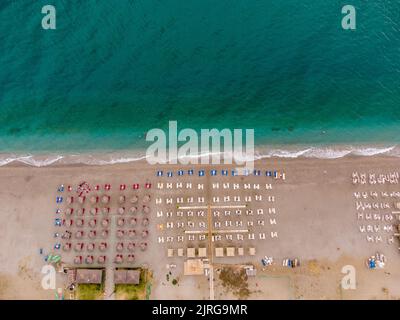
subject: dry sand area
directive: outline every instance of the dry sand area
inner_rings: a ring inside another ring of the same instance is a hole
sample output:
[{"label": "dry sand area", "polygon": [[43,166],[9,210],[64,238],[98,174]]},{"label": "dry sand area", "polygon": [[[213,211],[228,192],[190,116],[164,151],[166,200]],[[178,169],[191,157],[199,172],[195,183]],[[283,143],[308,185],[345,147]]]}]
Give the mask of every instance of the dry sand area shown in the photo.
[{"label": "dry sand area", "polygon": [[[399,158],[381,157],[348,157],[334,160],[302,159],[268,159],[257,162],[256,167],[264,172],[268,169],[286,172],[286,181],[273,181],[277,223],[274,229],[278,234],[277,238],[263,240],[257,243],[257,255],[240,259],[236,257],[227,257],[217,260],[220,268],[226,264],[251,263],[257,267],[257,276],[248,278],[247,285],[250,294],[242,298],[255,299],[400,299],[400,258],[398,238],[389,244],[390,237],[397,231],[384,229],[388,225],[397,226],[397,215],[393,213],[393,219],[385,222],[360,219],[359,212],[365,214],[371,211],[381,214],[391,214],[396,198],[363,199],[364,202],[390,203],[391,208],[365,209],[357,210],[355,192],[395,193],[400,191],[400,184],[352,184],[352,172],[384,174],[398,171]],[[55,166],[36,168],[20,165],[10,165],[0,168],[0,299],[54,299],[54,291],[41,289],[41,269],[45,262],[39,252],[40,247],[48,254],[54,245],[54,221],[56,205],[57,185],[77,184],[84,181],[94,184],[108,183],[116,187],[123,183],[130,185],[136,182],[149,180],[154,184],[159,180],[155,175],[157,168],[142,162],[135,163],[104,166]],[[136,261],[136,266],[147,266],[154,272],[150,299],[209,299],[209,284],[206,276],[184,276],[182,270],[182,260],[167,258],[166,247],[157,243],[158,233],[155,223],[150,222],[149,250]],[[340,284],[343,275],[340,270],[346,265],[353,265],[356,269],[357,288],[353,290],[342,290]],[[233,291],[225,288],[217,273],[214,275],[215,299],[238,299]],[[366,259],[377,252],[382,253],[388,258],[384,269],[369,270],[366,266]],[[301,265],[297,268],[282,267],[283,258],[299,258]],[[273,266],[263,268],[260,261],[265,256],[272,256],[275,262]],[[370,224],[381,228],[372,232],[361,232],[359,228]],[[180,279],[175,286],[165,279],[169,271],[173,274],[169,277]],[[264,183],[272,180],[264,175],[250,178]],[[219,178],[206,176],[203,182],[207,184]],[[164,170],[178,170],[179,166],[166,166]],[[165,267],[170,263],[176,263],[176,268],[170,270]],[[156,217],[154,209],[150,214],[154,222]],[[175,175],[170,181],[176,182],[179,178]],[[229,177],[232,182],[242,177]],[[201,166],[192,166],[196,170]],[[202,167],[208,171],[211,167]]]}]

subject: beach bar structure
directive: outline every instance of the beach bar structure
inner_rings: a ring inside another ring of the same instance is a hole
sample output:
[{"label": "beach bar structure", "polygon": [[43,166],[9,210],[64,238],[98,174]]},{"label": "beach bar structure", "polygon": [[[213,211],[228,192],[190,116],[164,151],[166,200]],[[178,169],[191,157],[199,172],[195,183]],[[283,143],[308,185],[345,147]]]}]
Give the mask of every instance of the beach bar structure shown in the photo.
[{"label": "beach bar structure", "polygon": [[100,284],[102,283],[102,279],[103,271],[102,269],[77,269],[76,274],[76,283],[79,284]]},{"label": "beach bar structure", "polygon": [[204,264],[202,260],[203,259],[189,259],[184,262],[184,275],[203,275],[204,273]]},{"label": "beach bar structure", "polygon": [[114,272],[114,283],[117,284],[133,284],[138,285],[140,282],[140,270],[134,269],[116,269]]}]

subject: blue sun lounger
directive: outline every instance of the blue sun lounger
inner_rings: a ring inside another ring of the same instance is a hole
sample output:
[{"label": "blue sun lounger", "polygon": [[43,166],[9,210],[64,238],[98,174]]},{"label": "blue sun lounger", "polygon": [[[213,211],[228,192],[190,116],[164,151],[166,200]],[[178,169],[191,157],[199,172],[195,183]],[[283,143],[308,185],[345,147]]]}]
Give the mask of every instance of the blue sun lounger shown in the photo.
[{"label": "blue sun lounger", "polygon": [[64,185],[60,185],[57,190],[59,192],[63,192],[64,190]]},{"label": "blue sun lounger", "polygon": [[167,177],[172,177],[173,175],[173,173],[171,172],[167,172]]},{"label": "blue sun lounger", "polygon": [[211,175],[212,176],[216,176],[217,174],[217,170],[214,169],[210,171]]},{"label": "blue sun lounger", "polygon": [[163,171],[157,171],[156,176],[160,177],[163,176]]},{"label": "blue sun lounger", "polygon": [[193,169],[189,169],[188,172],[189,177],[190,176],[194,174],[194,170]]},{"label": "blue sun lounger", "polygon": [[55,220],[55,226],[61,226],[62,224],[61,219],[57,218]]},{"label": "blue sun lounger", "polygon": [[278,173],[279,172],[275,171],[273,173],[274,178],[277,178],[278,177]]},{"label": "blue sun lounger", "polygon": [[179,170],[178,172],[178,176],[183,176],[184,175],[184,171],[183,170]]},{"label": "blue sun lounger", "polygon": [[270,171],[266,171],[266,176],[268,177],[272,177],[272,172]]},{"label": "blue sun lounger", "polygon": [[62,203],[63,199],[62,197],[56,197],[56,203]]},{"label": "blue sun lounger", "polygon": [[221,170],[221,174],[224,176],[228,176],[228,170]]},{"label": "blue sun lounger", "polygon": [[260,176],[261,175],[261,171],[259,170],[254,170],[253,172],[254,176]]},{"label": "blue sun lounger", "polygon": [[205,175],[205,171],[203,170],[199,170],[199,176],[204,176]]},{"label": "blue sun lounger", "polygon": [[239,173],[235,170],[232,170],[231,174],[233,175],[231,176],[237,176],[238,174]]}]

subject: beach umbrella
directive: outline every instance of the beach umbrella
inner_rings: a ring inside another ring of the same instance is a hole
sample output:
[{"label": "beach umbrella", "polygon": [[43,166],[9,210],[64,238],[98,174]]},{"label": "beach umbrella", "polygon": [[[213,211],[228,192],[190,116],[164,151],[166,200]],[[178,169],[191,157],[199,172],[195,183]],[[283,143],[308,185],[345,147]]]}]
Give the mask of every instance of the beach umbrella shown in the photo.
[{"label": "beach umbrella", "polygon": [[129,223],[131,226],[135,226],[137,223],[137,219],[135,218],[131,218],[129,222]]},{"label": "beach umbrella", "polygon": [[117,221],[117,225],[120,227],[122,227],[125,223],[125,219],[121,218],[120,217]]},{"label": "beach umbrella", "polygon": [[78,198],[78,202],[81,204],[83,204],[86,198],[85,196],[79,196]]},{"label": "beach umbrella", "polygon": [[109,220],[107,219],[103,219],[102,222],[102,227],[106,228],[106,226],[107,228],[109,224]]},{"label": "beach umbrella", "polygon": [[102,209],[102,213],[105,215],[109,213],[110,209],[109,207],[105,207]]},{"label": "beach umbrella", "polygon": [[146,238],[148,235],[148,231],[147,230],[143,230],[141,234],[142,238]]},{"label": "beach umbrella", "polygon": [[80,183],[77,188],[77,190],[76,190],[79,195],[80,196],[81,196],[86,193],[86,194],[90,192],[91,190],[91,189],[88,183],[84,181],[85,182]]},{"label": "beach umbrella", "polygon": [[144,205],[142,211],[143,209],[143,213],[147,214],[150,213],[150,208],[149,207]]},{"label": "beach umbrella", "polygon": [[107,243],[103,242],[99,245],[99,250],[103,252],[104,251],[107,249]]},{"label": "beach umbrella", "polygon": [[129,210],[131,214],[135,214],[137,211],[137,207],[131,207]]},{"label": "beach umbrella", "polygon": [[118,214],[122,215],[123,213],[124,215],[125,209],[124,207],[123,207],[119,207],[118,210]]},{"label": "beach umbrella", "polygon": [[86,264],[93,264],[94,260],[93,256],[89,255],[91,256],[87,256],[85,260]]},{"label": "beach umbrella", "polygon": [[96,237],[96,230],[91,230],[89,233],[89,238],[90,238],[92,239]]},{"label": "beach umbrella", "polygon": [[74,250],[79,252],[82,251],[83,247],[83,244],[81,243],[77,243],[74,248]]},{"label": "beach umbrella", "polygon": [[77,211],[77,215],[81,216],[85,215],[84,214],[85,209],[83,208],[79,208]]},{"label": "beach umbrella", "polygon": [[125,202],[125,196],[123,195],[122,194],[119,198],[119,203],[121,204]]},{"label": "beach umbrella", "polygon": [[74,263],[77,264],[81,264],[82,262],[82,256],[76,256],[74,259]]},{"label": "beach umbrella", "polygon": [[117,237],[119,238],[123,238],[124,236],[124,231],[122,230],[118,230],[117,233]]},{"label": "beach umbrella", "polygon": [[94,251],[95,247],[95,244],[94,243],[91,243],[87,244],[87,250],[90,251]]},{"label": "beach umbrella", "polygon": [[64,251],[70,251],[71,249],[71,243],[66,243],[65,245],[64,243],[63,250]]},{"label": "beach umbrella", "polygon": [[67,208],[65,213],[67,214],[65,215],[69,215],[67,216],[72,215],[74,209],[72,208]]},{"label": "beach umbrella", "polygon": [[74,199],[72,196],[68,196],[70,197],[67,197],[67,204],[72,204]]},{"label": "beach umbrella", "polygon": [[95,228],[97,223],[97,220],[96,219],[92,219],[89,221],[89,225],[91,228]]},{"label": "beach umbrella", "polygon": [[133,263],[135,259],[135,256],[131,254],[129,256],[128,254],[127,262],[129,263]]},{"label": "beach umbrella", "polygon": [[121,242],[117,244],[116,249],[118,252],[122,252],[123,250],[123,246],[124,248],[123,242],[122,244]]},{"label": "beach umbrella", "polygon": [[104,239],[108,237],[108,230],[103,230],[101,234],[102,238],[104,238]]},{"label": "beach umbrella", "polygon": [[128,235],[129,238],[134,238],[136,235],[136,231],[134,230],[129,230]]},{"label": "beach umbrella", "polygon": [[135,243],[131,242],[128,244],[127,250],[128,248],[128,251],[132,251],[130,252],[134,251],[135,247]]},{"label": "beach umbrella", "polygon": [[142,222],[143,227],[144,226],[147,226],[149,223],[149,219],[148,218],[144,218]]},{"label": "beach umbrella", "polygon": [[90,198],[90,202],[93,204],[94,204],[98,202],[98,197],[97,196],[93,196]]},{"label": "beach umbrella", "polygon": [[98,263],[100,264],[104,264],[106,260],[106,257],[104,256],[99,256],[98,259]]},{"label": "beach umbrella", "polygon": [[145,251],[147,248],[147,243],[146,242],[142,242],[140,245],[140,249],[143,251]]},{"label": "beach umbrella", "polygon": [[117,255],[116,255],[115,259],[115,263],[120,264],[123,262],[123,255],[119,255],[121,254]]},{"label": "beach umbrella", "polygon": [[131,203],[137,203],[138,199],[138,196],[134,195],[130,200]]},{"label": "beach umbrella", "polygon": [[72,226],[73,222],[73,220],[71,219],[67,219],[64,221],[64,225],[68,227]]},{"label": "beach umbrella", "polygon": [[83,231],[77,231],[75,234],[75,238],[79,239],[83,237],[84,233]]},{"label": "beach umbrella", "polygon": [[82,227],[84,224],[84,219],[77,219],[76,224],[78,227]]},{"label": "beach umbrella", "polygon": [[148,203],[149,202],[151,198],[150,195],[145,195],[143,199],[144,204],[145,203]]},{"label": "beach umbrella", "polygon": [[91,208],[90,211],[91,215],[96,215],[98,211],[98,208]]},{"label": "beach umbrella", "polygon": [[105,204],[109,203],[110,199],[110,196],[104,195],[102,197],[102,203]]}]

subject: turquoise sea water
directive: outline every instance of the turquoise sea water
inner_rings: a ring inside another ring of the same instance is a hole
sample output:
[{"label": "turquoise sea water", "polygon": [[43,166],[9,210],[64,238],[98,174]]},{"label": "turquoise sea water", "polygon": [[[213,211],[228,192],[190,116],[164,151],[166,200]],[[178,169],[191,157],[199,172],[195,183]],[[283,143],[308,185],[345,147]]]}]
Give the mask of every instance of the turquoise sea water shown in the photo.
[{"label": "turquoise sea water", "polygon": [[[351,1],[357,10],[357,31],[346,31],[341,28],[341,9],[348,1],[287,0],[283,1],[233,0],[67,0],[2,0],[0,4],[0,153],[79,152],[90,150],[128,150],[145,146],[144,133],[152,128],[168,128],[168,120],[177,120],[179,128],[255,128],[256,145],[270,145],[397,144],[400,140],[400,4],[399,0]],[[41,7],[46,4],[54,4],[57,10],[57,30],[44,31],[41,27]]]}]

